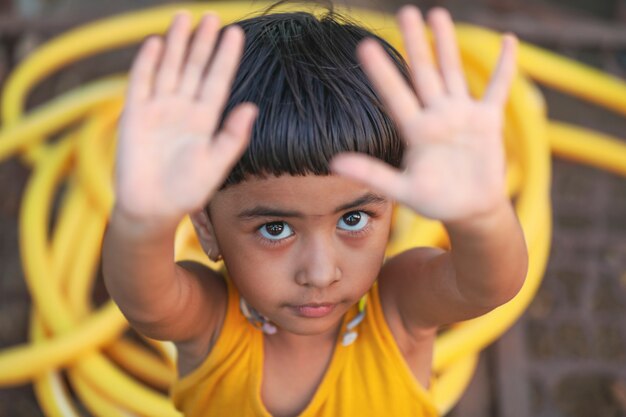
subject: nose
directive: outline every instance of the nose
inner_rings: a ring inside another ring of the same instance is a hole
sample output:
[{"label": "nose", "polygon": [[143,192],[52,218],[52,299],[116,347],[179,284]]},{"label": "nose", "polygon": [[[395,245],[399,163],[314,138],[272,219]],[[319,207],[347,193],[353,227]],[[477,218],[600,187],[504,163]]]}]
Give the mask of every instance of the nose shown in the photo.
[{"label": "nose", "polygon": [[300,285],[321,288],[327,287],[340,280],[341,276],[341,270],[337,262],[337,253],[332,242],[332,238],[326,239],[322,237],[313,237],[304,242],[301,249],[299,267],[296,273],[296,282]]}]

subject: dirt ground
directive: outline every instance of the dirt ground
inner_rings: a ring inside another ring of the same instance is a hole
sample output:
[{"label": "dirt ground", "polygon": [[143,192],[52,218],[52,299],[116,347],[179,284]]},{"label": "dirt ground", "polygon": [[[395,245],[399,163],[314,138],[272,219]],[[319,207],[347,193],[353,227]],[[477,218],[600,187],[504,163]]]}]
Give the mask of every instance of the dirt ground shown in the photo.
[{"label": "dirt ground", "polygon": [[[626,417],[626,178],[570,162],[554,159],[552,192],[554,229],[550,259],[542,286],[528,310],[517,324],[498,341],[484,352],[474,381],[459,404],[452,412],[452,416],[537,417]],[[14,159],[0,162],[0,349],[24,342],[27,338],[30,298],[24,283],[19,258],[17,234],[17,219],[22,192],[29,170]],[[626,138],[626,119],[564,95],[544,89],[551,118],[568,121]],[[131,50],[73,67],[71,71],[55,75],[38,87],[31,98],[33,104],[92,77],[124,68],[132,54]],[[601,47],[549,44],[558,51],[626,79],[626,46]],[[30,386],[0,388],[0,417],[42,416]],[[12,61],[58,28],[52,25],[23,38],[12,49],[8,43],[12,38],[0,29],[0,86]],[[609,10],[626,10],[617,8],[617,2],[581,2],[570,3],[575,15],[582,15],[600,22],[615,22],[617,18]],[[474,17],[480,12],[499,13],[522,6],[517,1],[475,1]],[[58,8],[51,18],[82,9],[85,3],[68,1],[46,2]],[[469,16],[467,3],[431,1],[421,5],[443,4],[459,12],[454,16]],[[566,2],[547,1],[531,3],[548,6],[551,13]],[[0,0],[0,16],[7,11]],[[388,2],[385,7],[392,9],[397,2]]]}]

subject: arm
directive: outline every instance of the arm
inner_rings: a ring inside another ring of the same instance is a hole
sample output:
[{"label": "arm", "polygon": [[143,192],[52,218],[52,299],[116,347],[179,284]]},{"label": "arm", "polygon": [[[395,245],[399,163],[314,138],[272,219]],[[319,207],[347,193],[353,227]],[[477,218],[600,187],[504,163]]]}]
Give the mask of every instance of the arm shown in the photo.
[{"label": "arm", "polygon": [[486,216],[468,221],[446,224],[452,249],[443,261],[435,260],[434,268],[451,263],[459,295],[470,304],[488,311],[508,301],[515,296],[523,284],[527,271],[527,251],[522,231],[512,206],[508,201],[504,201],[493,212]]},{"label": "arm", "polygon": [[134,328],[141,333],[154,339],[180,341],[193,339],[201,336],[202,329],[215,329],[219,323],[220,313],[225,304],[226,290],[220,278],[205,268],[189,264],[182,266],[174,262],[174,243],[175,226],[150,229],[141,226],[139,221],[125,216],[119,209],[115,209],[112,214],[103,244],[103,273],[108,291]]},{"label": "arm", "polygon": [[415,7],[408,6],[400,11],[398,18],[412,71],[413,86],[407,85],[380,46],[374,41],[364,41],[359,47],[358,54],[364,69],[379,93],[407,144],[403,172],[398,171],[377,160],[361,155],[342,155],[333,160],[333,170],[362,182],[404,204],[423,216],[442,221],[450,236],[451,248],[449,252],[433,248],[420,248],[409,251],[389,261],[381,272],[380,287],[382,303],[393,305],[407,329],[433,328],[441,324],[470,318],[485,313],[513,297],[520,289],[526,275],[527,257],[523,234],[505,191],[505,159],[502,135],[502,112],[515,70],[516,39],[510,35],[504,36],[500,60],[483,98],[479,100],[470,97],[463,75],[451,19],[443,9],[433,9],[428,18],[435,38],[439,65],[435,66],[425,34],[421,15]]},{"label": "arm", "polygon": [[[133,64],[125,106],[119,129],[115,186],[116,199],[103,245],[103,273],[108,291],[135,329],[152,338],[185,341],[206,337],[207,330],[216,329],[218,313],[225,303],[225,289],[223,283],[207,269],[191,265],[180,266],[174,263],[174,238],[176,226],[185,215],[202,209],[226,176],[247,145],[257,108],[247,103],[236,107],[227,117],[221,130],[216,130],[243,48],[243,32],[237,26],[227,29],[220,45],[214,49],[220,25],[218,18],[210,14],[204,17],[190,46],[191,18],[188,13],[178,13],[164,42],[160,37],[151,37],[144,43]],[[213,62],[209,71],[202,73],[209,59]]]},{"label": "arm", "polygon": [[526,276],[528,259],[523,233],[510,203],[506,200],[499,209],[482,218],[446,226],[451,241],[451,250],[423,247],[410,250],[399,255],[387,262],[381,271],[380,288],[381,299],[386,299],[386,304],[394,307],[406,330],[418,334],[421,329],[435,328],[441,325],[466,320],[487,313],[515,296],[523,284]]}]

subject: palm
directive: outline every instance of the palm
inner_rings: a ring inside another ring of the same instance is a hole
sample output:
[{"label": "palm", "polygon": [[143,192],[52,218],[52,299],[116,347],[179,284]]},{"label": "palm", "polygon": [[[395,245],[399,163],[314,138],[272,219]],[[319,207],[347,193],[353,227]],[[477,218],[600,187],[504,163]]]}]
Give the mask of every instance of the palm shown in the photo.
[{"label": "palm", "polygon": [[212,133],[203,125],[203,120],[197,113],[197,108],[187,101],[176,98],[153,101],[141,109],[141,114],[130,115],[121,123],[121,134],[129,136],[126,144],[123,137],[120,145],[126,147],[118,156],[119,176],[125,180],[118,183],[118,194],[125,203],[143,212],[150,207],[163,207],[163,202],[170,202],[180,207],[172,207],[176,211],[192,210],[202,204],[207,196],[198,190],[208,191],[217,186],[218,177],[211,176],[208,167],[215,166],[215,153],[209,144]]},{"label": "palm", "polygon": [[404,185],[407,189],[404,203],[412,207],[419,208],[420,213],[430,218],[449,219],[457,219],[463,217],[468,209],[480,211],[490,208],[481,205],[494,201],[504,189],[504,157],[500,141],[501,119],[497,108],[474,103],[469,101],[455,102],[444,101],[439,105],[432,107],[408,121],[416,138],[409,146],[405,160]]},{"label": "palm", "polygon": [[[180,14],[171,27],[160,64],[157,69],[161,45],[156,38],[145,43],[133,66],[127,103],[120,123],[116,183],[117,205],[130,213],[140,215],[144,218],[176,220],[184,214],[201,208],[219,186],[246,145],[255,110],[251,105],[238,106],[227,118],[221,131],[216,130],[242,48],[243,36],[239,29],[232,29],[225,35],[220,47],[214,54],[212,46],[219,28],[219,22],[214,16],[207,16],[200,25],[187,62],[183,64],[191,23],[188,15]],[[204,74],[204,66],[213,54],[211,68]]]},{"label": "palm", "polygon": [[406,83],[380,46],[372,40],[364,41],[359,47],[359,57],[367,74],[384,101],[408,146],[404,161],[405,171],[399,172],[377,160],[360,155],[342,155],[333,162],[333,169],[339,173],[351,177],[385,193],[425,216],[444,221],[458,220],[483,213],[502,201],[504,194],[504,177],[505,163],[501,132],[502,128],[502,110],[514,71],[515,43],[513,37],[506,37],[499,65],[482,100],[475,100],[469,96],[460,63],[451,20],[447,12],[438,9],[431,14],[431,24],[436,40],[439,68],[434,65],[424,33],[424,26],[418,10],[410,5],[400,12],[399,21],[412,70],[414,90]]}]

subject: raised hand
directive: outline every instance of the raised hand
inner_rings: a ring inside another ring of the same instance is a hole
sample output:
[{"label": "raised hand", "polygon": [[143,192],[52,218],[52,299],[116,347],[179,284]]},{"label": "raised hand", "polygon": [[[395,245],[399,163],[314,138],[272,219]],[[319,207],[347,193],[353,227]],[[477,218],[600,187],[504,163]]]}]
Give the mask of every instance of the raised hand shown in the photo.
[{"label": "raised hand", "polygon": [[452,22],[448,12],[439,8],[430,12],[428,20],[435,37],[438,67],[434,63],[425,34],[423,19],[415,6],[405,6],[397,15],[411,69],[414,89],[407,84],[380,45],[375,40],[366,40],[359,45],[357,53],[365,71],[377,90],[408,146],[404,161],[404,171],[400,172],[378,160],[360,154],[345,154],[337,156],[332,164],[333,171],[359,181],[407,205],[423,216],[448,222],[459,221],[486,214],[506,200],[505,187],[505,159],[502,137],[503,109],[515,70],[516,38],[511,35],[504,35],[500,59],[484,97],[478,101],[469,96],[462,70]]},{"label": "raised hand", "polygon": [[236,26],[229,27],[217,46],[220,22],[217,16],[209,14],[203,17],[191,43],[192,23],[191,16],[186,12],[179,12],[175,17],[165,39],[150,36],[142,46],[132,66],[125,108],[120,122],[116,177],[116,209],[131,217],[151,222],[177,223],[184,214],[202,208],[220,185],[247,145],[257,110],[253,104],[248,103],[237,106],[226,118],[223,129],[216,131],[240,60],[244,42],[243,30]]}]

